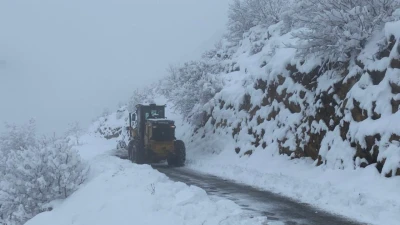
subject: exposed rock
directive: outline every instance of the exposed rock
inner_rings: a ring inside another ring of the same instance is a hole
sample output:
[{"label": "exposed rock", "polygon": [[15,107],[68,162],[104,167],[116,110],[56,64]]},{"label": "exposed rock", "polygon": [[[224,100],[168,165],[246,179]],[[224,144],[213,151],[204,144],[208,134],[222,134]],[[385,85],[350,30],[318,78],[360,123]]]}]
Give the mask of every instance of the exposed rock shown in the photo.
[{"label": "exposed rock", "polygon": [[400,140],[400,136],[397,134],[392,134],[389,140],[389,142],[397,141],[398,143]]},{"label": "exposed rock", "polygon": [[376,107],[376,102],[375,100],[372,104],[372,114],[371,119],[376,120],[381,118],[381,114],[380,114],[375,111]]},{"label": "exposed rock", "polygon": [[216,124],[216,119],[212,117],[211,118],[211,124],[214,125]]},{"label": "exposed rock", "polygon": [[260,66],[260,68],[262,68],[267,65],[267,62],[265,61],[264,60]]},{"label": "exposed rock", "polygon": [[354,99],[353,100],[353,104],[354,106],[352,110],[351,111],[353,119],[357,122],[360,122],[364,120],[369,117],[368,116],[367,111],[365,109],[361,109],[360,107],[360,103]]},{"label": "exposed rock", "polygon": [[392,59],[391,62],[390,67],[393,68],[400,69],[400,59]]},{"label": "exposed rock", "polygon": [[308,134],[310,138],[309,142],[304,146],[304,153],[306,157],[310,157],[314,160],[318,159],[319,154],[319,150],[321,146],[321,143],[326,134],[326,131],[323,131],[319,133],[312,133]]},{"label": "exposed rock", "polygon": [[385,77],[386,71],[387,70],[381,71],[376,70],[370,71],[369,70],[367,71],[371,78],[372,82],[374,85],[378,85],[383,79]]},{"label": "exposed rock", "polygon": [[304,91],[300,91],[300,98],[303,99],[305,98],[306,92]]},{"label": "exposed rock", "polygon": [[251,98],[250,94],[245,94],[243,100],[242,104],[240,106],[239,110],[244,110],[248,112],[250,111],[248,110],[250,110],[252,106],[251,102]]},{"label": "exposed rock", "polygon": [[361,74],[359,74],[357,75],[352,77],[346,80],[348,81],[345,82],[341,81],[335,84],[334,83],[335,94],[337,94],[340,99],[343,100],[345,99],[347,94],[349,91],[360,78],[361,76]]},{"label": "exposed rock", "polygon": [[390,56],[390,52],[391,52],[396,42],[395,36],[391,35],[388,41],[387,46],[386,48],[385,48],[381,51],[376,54],[376,58],[379,60],[383,58],[388,57]]},{"label": "exposed rock", "polygon": [[321,70],[320,72],[321,67],[319,67],[319,66],[315,68],[309,73],[302,73],[298,72],[297,68],[293,68],[296,67],[292,65],[288,65],[286,68],[287,70],[291,72],[290,76],[294,81],[294,82],[302,84],[305,88],[311,91],[316,89],[317,85],[317,80],[320,75],[321,75]]},{"label": "exposed rock", "polygon": [[[377,163],[377,159],[379,152],[379,147],[375,144],[382,139],[380,134],[376,134],[372,136],[367,136],[365,137],[366,147],[362,147],[359,143],[356,143],[356,153],[354,157],[354,158],[358,157],[367,160],[369,164],[376,163]],[[366,165],[362,164],[364,165],[359,165],[362,167],[366,167]]]},{"label": "exposed rock", "polygon": [[286,78],[281,75],[279,75],[277,76],[278,80],[278,84],[281,85],[285,82]]},{"label": "exposed rock", "polygon": [[389,83],[391,87],[391,90],[393,94],[399,94],[400,92],[400,85],[396,83],[390,82]]},{"label": "exposed rock", "polygon": [[255,107],[249,112],[250,116],[250,120],[252,120],[256,113],[260,108],[261,107],[257,106]]},{"label": "exposed rock", "polygon": [[112,129],[111,132],[108,132],[112,134],[104,134],[101,130],[99,133],[105,136],[103,137],[107,139],[110,140],[108,139],[118,138],[122,133],[122,128],[114,128],[116,129]]},{"label": "exposed rock", "polygon": [[254,89],[258,90],[262,90],[265,94],[265,92],[267,88],[267,81],[261,80],[263,79],[258,79],[255,85],[254,84]]},{"label": "exposed rock", "polygon": [[361,68],[362,69],[366,68],[365,67],[365,65],[359,60],[355,60],[355,64]]},{"label": "exposed rock", "polygon": [[270,103],[267,96],[265,96],[262,101],[261,106],[265,106],[270,105]]},{"label": "exposed rock", "polygon": [[225,101],[220,99],[219,101],[220,105],[220,109],[223,109],[225,105]]},{"label": "exposed rock", "polygon": [[244,155],[251,156],[253,152],[253,150],[249,150],[245,152]]},{"label": "exposed rock", "polygon": [[239,154],[241,149],[238,147],[236,147],[235,150],[236,153]]},{"label": "exposed rock", "polygon": [[240,123],[234,128],[233,129],[232,135],[233,139],[240,131],[241,129],[241,124]]},{"label": "exposed rock", "polygon": [[266,142],[263,142],[262,144],[262,148],[265,149],[267,146]]},{"label": "exposed rock", "polygon": [[259,115],[257,118],[257,125],[258,125],[262,124],[265,120],[265,119],[260,117]]},{"label": "exposed rock", "polygon": [[347,138],[347,134],[349,130],[350,124],[348,121],[343,121],[343,125],[341,126],[340,127],[340,133],[341,137],[343,140],[344,142]]},{"label": "exposed rock", "polygon": [[397,111],[398,112],[400,104],[400,100],[394,100],[393,97],[391,100],[392,112],[394,115]]},{"label": "exposed rock", "polygon": [[271,121],[273,118],[274,120],[279,113],[280,111],[279,107],[277,110],[273,109],[271,113],[268,115],[267,120],[267,121]]}]

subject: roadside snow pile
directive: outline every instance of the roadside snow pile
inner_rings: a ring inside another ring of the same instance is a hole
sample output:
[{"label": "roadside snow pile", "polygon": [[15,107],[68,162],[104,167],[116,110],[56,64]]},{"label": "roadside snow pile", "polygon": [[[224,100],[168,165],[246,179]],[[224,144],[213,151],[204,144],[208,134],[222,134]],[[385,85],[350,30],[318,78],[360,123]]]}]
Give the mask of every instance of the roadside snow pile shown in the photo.
[{"label": "roadside snow pile", "polygon": [[103,225],[116,224],[120,225],[129,224],[155,224],[176,225],[207,224],[211,225],[220,224],[232,225],[237,224],[262,224],[264,219],[256,218],[243,218],[242,212],[239,206],[230,201],[224,200],[213,202],[202,189],[180,183],[172,182],[169,178],[146,165],[141,166],[104,154],[91,159],[92,179],[62,203],[49,212],[41,213],[26,223],[26,225],[81,224],[90,224]]},{"label": "roadside snow pile", "polygon": [[292,198],[297,201],[307,203],[332,213],[341,215],[370,224],[397,225],[400,220],[400,199],[398,187],[400,186],[400,177],[386,178],[381,176],[373,165],[363,169],[359,168],[355,170],[349,169],[343,170],[331,169],[324,166],[316,167],[312,165],[312,160],[306,159],[291,159],[286,155],[274,155],[267,151],[255,151],[251,157],[238,157],[234,151],[226,150],[217,155],[204,154],[199,147],[188,152],[186,167],[202,172],[212,174],[227,179],[253,186]]}]

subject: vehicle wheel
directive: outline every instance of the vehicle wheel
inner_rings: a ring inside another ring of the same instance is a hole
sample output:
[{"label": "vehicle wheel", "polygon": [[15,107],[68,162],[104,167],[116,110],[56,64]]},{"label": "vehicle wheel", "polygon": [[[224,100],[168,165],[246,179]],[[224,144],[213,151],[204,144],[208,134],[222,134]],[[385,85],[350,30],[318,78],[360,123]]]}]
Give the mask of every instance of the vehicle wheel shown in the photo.
[{"label": "vehicle wheel", "polygon": [[131,140],[128,145],[128,159],[132,162],[134,162],[133,155],[134,150],[135,146],[134,140]]},{"label": "vehicle wheel", "polygon": [[186,158],[186,151],[185,146],[183,141],[179,140],[178,140],[176,141],[175,142],[175,155],[167,159],[168,165],[177,167],[181,167],[184,166]]},{"label": "vehicle wheel", "polygon": [[133,161],[137,164],[144,164],[145,162],[145,158],[143,146],[138,142],[136,142],[133,153],[133,157],[134,159]]}]

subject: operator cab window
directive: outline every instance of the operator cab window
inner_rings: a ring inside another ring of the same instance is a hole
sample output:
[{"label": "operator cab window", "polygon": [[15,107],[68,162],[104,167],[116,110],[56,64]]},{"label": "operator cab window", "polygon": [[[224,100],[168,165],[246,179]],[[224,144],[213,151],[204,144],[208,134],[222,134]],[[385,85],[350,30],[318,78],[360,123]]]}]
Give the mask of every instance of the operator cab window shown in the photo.
[{"label": "operator cab window", "polygon": [[157,119],[165,117],[163,115],[163,109],[151,109],[150,112],[146,112],[145,114],[145,118],[146,120],[149,119]]}]

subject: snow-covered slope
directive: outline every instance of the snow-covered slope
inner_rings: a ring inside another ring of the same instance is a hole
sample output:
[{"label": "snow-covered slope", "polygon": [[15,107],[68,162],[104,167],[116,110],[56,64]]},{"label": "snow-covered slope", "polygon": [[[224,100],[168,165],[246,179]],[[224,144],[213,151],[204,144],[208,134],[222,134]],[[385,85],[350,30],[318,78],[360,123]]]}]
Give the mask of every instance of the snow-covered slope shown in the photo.
[{"label": "snow-covered slope", "polygon": [[51,204],[53,211],[41,213],[26,223],[26,225],[85,224],[107,225],[112,224],[147,224],[151,225],[158,224],[185,224],[189,225],[194,224],[236,224],[240,225],[249,224],[263,224],[265,218],[248,218],[236,204],[227,200],[213,200],[200,188],[172,181],[164,175],[158,172],[147,165],[137,165],[125,160],[120,159],[111,155],[115,140],[109,140],[91,135],[85,135],[82,139],[85,144],[77,147],[82,156],[91,165],[91,171],[89,179],[82,187],[64,201]]},{"label": "snow-covered slope", "polygon": [[[188,166],[207,172],[261,187],[332,211],[375,224],[397,224],[399,220],[400,201],[397,188],[400,184],[400,177],[391,177],[400,174],[400,132],[399,128],[400,60],[400,22],[387,23],[382,32],[376,34],[368,43],[360,55],[342,70],[332,70],[330,65],[322,65],[319,59],[302,60],[297,58],[295,49],[286,47],[296,42],[291,33],[281,34],[282,22],[266,28],[261,26],[253,27],[244,37],[239,46],[230,57],[221,62],[227,68],[226,74],[222,74],[225,86],[204,108],[203,126],[197,128],[195,135],[187,137],[189,161]],[[222,56],[232,48],[225,47],[215,54]]]},{"label": "snow-covered slope", "polygon": [[[235,144],[231,149],[240,156],[249,155],[256,151],[266,151],[289,155],[293,158],[298,157],[311,157],[317,166],[323,164],[330,168],[341,169],[363,167],[375,163],[378,170],[387,176],[395,175],[400,166],[398,144],[400,131],[396,123],[398,115],[398,78],[400,74],[398,37],[395,28],[400,26],[399,22],[387,24],[384,35],[376,36],[354,62],[350,62],[345,71],[331,70],[317,59],[302,60],[295,58],[295,49],[284,47],[295,42],[290,32],[281,36],[281,23],[268,28],[256,27],[249,31],[234,56],[225,63],[237,65],[241,70],[225,74],[225,86],[204,109],[206,113],[204,127],[198,130],[198,136],[211,140],[218,134],[228,135]],[[254,53],[255,46],[263,46]]]}]

